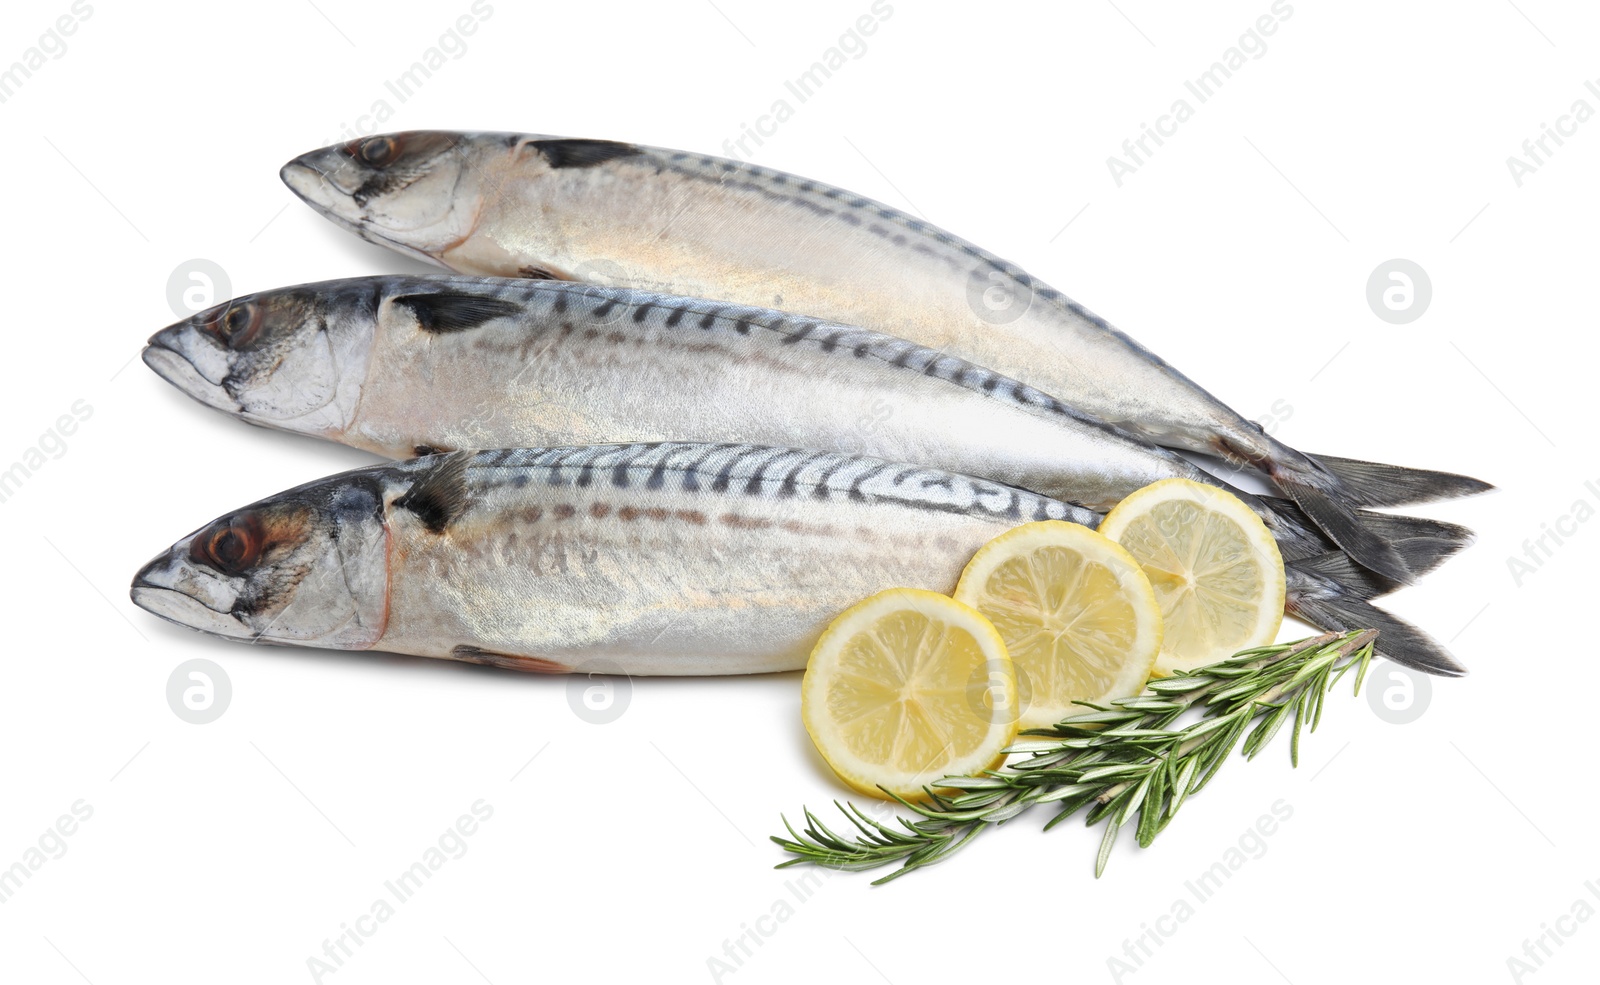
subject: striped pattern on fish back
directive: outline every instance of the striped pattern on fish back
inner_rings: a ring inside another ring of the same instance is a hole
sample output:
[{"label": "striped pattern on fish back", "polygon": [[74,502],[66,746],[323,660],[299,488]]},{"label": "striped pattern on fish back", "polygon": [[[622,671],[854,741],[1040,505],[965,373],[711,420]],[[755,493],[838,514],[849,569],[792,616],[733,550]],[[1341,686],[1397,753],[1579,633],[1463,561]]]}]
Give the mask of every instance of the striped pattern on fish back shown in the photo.
[{"label": "striped pattern on fish back", "polygon": [[[1127,342],[1161,365],[1167,364],[1138,343],[1061,292],[1036,279],[1016,265],[934,225],[877,201],[819,181],[750,163],[662,148],[637,146],[638,156],[658,169],[724,187],[742,188],[774,201],[803,207],[819,218],[861,227],[900,248],[935,255],[923,240],[931,240],[975,262],[977,271],[996,271],[1025,289],[1028,293]],[[954,273],[964,276],[972,273],[951,255],[945,257]]]},{"label": "striped pattern on fish back", "polygon": [[[1054,518],[1096,527],[1101,517],[1091,511],[1010,486],[924,467],[828,452],[744,445],[657,442],[645,443],[466,452],[465,479],[468,496],[507,486],[521,488],[535,483],[555,487],[606,487],[647,492],[661,490],[722,499],[752,498],[774,500],[803,497],[818,501],[893,506],[936,513],[953,513],[1006,524]],[[438,454],[390,467],[397,478],[417,480],[450,463],[455,456]]]},{"label": "striped pattern on fish back", "polygon": [[612,328],[625,331],[632,326],[702,335],[770,333],[779,337],[779,345],[808,347],[837,358],[870,360],[904,373],[937,379],[1010,405],[1062,418],[1121,440],[1132,440],[1125,432],[1097,418],[1082,413],[1045,392],[957,356],[876,331],[768,309],[645,291],[568,282],[458,276],[424,278],[386,277],[389,296],[443,288],[473,293],[488,293],[526,308],[532,318],[552,327],[563,322],[586,328]]}]

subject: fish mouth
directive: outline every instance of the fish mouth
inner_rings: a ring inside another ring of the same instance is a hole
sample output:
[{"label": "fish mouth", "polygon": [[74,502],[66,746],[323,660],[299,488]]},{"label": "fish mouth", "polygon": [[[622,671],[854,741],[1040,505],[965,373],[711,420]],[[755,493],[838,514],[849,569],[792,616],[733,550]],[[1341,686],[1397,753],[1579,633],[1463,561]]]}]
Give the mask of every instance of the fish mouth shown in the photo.
[{"label": "fish mouth", "polygon": [[141,354],[142,361],[161,378],[193,399],[209,407],[233,414],[239,414],[243,407],[230,396],[223,387],[207,379],[184,353],[167,345],[159,334],[151,339]]},{"label": "fish mouth", "polygon": [[289,162],[280,169],[280,178],[293,193],[321,216],[366,241],[436,267],[447,267],[438,257],[387,235],[362,214],[353,197],[354,191],[342,188],[329,174],[308,161],[307,155]]},{"label": "fish mouth", "polygon": [[280,178],[295,195],[321,215],[352,231],[359,231],[359,224],[353,219],[341,213],[339,206],[354,207],[351,191],[339,187],[325,172],[300,157],[284,165],[280,170]]},{"label": "fish mouth", "polygon": [[255,639],[256,635],[235,616],[211,608],[199,600],[179,590],[159,585],[145,579],[143,570],[130,587],[130,597],[134,604],[168,622],[223,638],[246,641]]}]

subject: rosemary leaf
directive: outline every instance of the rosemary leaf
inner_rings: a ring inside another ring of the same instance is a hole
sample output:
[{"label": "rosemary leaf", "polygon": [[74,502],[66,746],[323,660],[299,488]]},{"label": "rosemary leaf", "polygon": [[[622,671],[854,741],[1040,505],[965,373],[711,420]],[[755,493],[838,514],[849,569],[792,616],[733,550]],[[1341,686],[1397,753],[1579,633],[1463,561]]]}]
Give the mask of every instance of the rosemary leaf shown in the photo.
[{"label": "rosemary leaf", "polygon": [[[1147,848],[1172,820],[1188,797],[1202,790],[1235,748],[1251,759],[1289,722],[1291,763],[1298,765],[1301,733],[1318,727],[1327,691],[1353,669],[1358,694],[1373,656],[1374,630],[1364,630],[1254,648],[1208,666],[1149,682],[1145,692],[1041,729],[1030,729],[1007,751],[1019,758],[977,777],[947,777],[928,788],[926,802],[893,798],[914,817],[898,817],[898,828],[879,822],[852,804],[834,804],[857,831],[852,836],[832,832],[807,808],[801,832],[783,818],[788,836],[770,839],[791,856],[777,867],[811,864],[852,872],[899,863],[901,867],[874,882],[875,886],[947,859],[984,831],[1045,803],[1057,807],[1045,830],[1084,810],[1086,824],[1106,823],[1094,866],[1097,878],[1107,865],[1121,827],[1133,823],[1137,844]],[[1184,713],[1198,713],[1198,720],[1180,726]]]}]

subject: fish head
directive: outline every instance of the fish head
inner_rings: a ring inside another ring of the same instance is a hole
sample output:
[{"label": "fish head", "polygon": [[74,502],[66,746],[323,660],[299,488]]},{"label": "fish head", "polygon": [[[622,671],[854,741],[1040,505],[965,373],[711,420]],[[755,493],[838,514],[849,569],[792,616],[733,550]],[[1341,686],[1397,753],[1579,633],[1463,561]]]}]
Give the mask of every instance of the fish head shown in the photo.
[{"label": "fish head", "polygon": [[367,240],[430,263],[441,264],[440,255],[472,235],[483,199],[478,188],[486,173],[477,166],[490,144],[505,149],[502,140],[484,141],[485,135],[435,131],[411,131],[371,136],[315,150],[293,159],[280,170],[280,177],[293,192],[323,216]]},{"label": "fish head", "polygon": [[257,425],[336,439],[353,420],[376,326],[379,296],[372,279],[353,279],[274,290],[232,299],[163,329],[151,337],[141,357],[161,377],[197,401]]},{"label": "fish head", "polygon": [[381,485],[368,472],[336,476],[290,490],[228,514],[185,537],[139,570],[129,591],[135,604],[168,621],[218,636],[241,641],[351,649],[369,648],[381,638],[387,622],[388,536]]}]

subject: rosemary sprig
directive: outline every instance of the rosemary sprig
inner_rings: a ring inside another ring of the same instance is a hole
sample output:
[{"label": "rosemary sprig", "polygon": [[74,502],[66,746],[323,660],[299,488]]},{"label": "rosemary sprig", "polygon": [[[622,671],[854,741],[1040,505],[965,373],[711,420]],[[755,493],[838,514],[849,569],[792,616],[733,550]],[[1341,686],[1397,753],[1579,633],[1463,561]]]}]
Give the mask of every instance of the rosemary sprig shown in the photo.
[{"label": "rosemary sprig", "polygon": [[[1362,630],[1255,648],[1198,669],[1151,681],[1144,693],[1022,735],[1039,738],[1016,742],[1007,752],[1028,756],[979,776],[944,778],[925,804],[894,797],[919,819],[898,818],[899,829],[879,822],[852,804],[835,804],[859,833],[837,835],[807,809],[802,833],[783,818],[789,837],[770,838],[793,856],[776,867],[811,864],[855,872],[901,862],[901,868],[874,881],[880,884],[950,857],[984,831],[1043,803],[1057,809],[1046,830],[1087,807],[1086,825],[1107,822],[1095,866],[1097,879],[1103,872],[1120,830],[1132,821],[1139,845],[1147,848],[1174,817],[1186,798],[1204,788],[1242,738],[1244,756],[1252,759],[1286,722],[1292,722],[1291,761],[1297,766],[1301,728],[1315,729],[1320,721],[1325,693],[1351,669],[1356,669],[1355,690],[1358,694],[1373,654],[1376,630]],[[1175,724],[1185,712],[1201,708],[1201,719],[1181,728]]]}]

